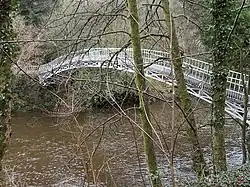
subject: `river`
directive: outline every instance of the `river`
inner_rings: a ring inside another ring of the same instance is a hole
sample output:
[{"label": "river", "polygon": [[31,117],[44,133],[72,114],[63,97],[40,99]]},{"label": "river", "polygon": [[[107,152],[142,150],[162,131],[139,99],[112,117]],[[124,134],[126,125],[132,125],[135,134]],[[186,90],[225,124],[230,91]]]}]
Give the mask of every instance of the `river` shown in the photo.
[{"label": "river", "polygon": [[[12,120],[13,126],[13,130],[11,142],[4,159],[4,166],[9,183],[7,186],[16,187],[14,186],[45,187],[49,186],[58,187],[83,187],[89,180],[92,185],[94,181],[101,186],[106,183],[107,186],[130,187],[148,186],[148,178],[146,174],[146,167],[145,160],[142,149],[142,138],[139,128],[125,117],[118,116],[109,119],[118,112],[114,109],[97,109],[78,114],[77,118],[61,119],[44,116],[39,113],[18,113],[14,115]],[[194,180],[194,175],[190,169],[190,149],[184,136],[180,133],[177,140],[175,158],[175,166],[177,178],[180,183],[186,180]],[[150,106],[153,115],[152,120],[156,127],[165,151],[164,140],[169,146],[171,134],[171,111],[168,105],[161,103],[155,103]],[[241,163],[240,139],[240,128],[236,125],[232,123],[228,123],[226,130],[226,142],[228,162],[230,167]],[[158,147],[157,152],[159,167],[164,182],[168,187],[170,179],[167,154],[166,156]],[[210,127],[206,127],[202,130],[201,137],[201,143],[204,148],[207,161],[211,166]],[[203,125],[209,122],[208,110],[202,105],[201,109],[197,109],[199,111],[196,116],[198,124]],[[136,122],[138,122],[138,111],[132,109],[128,112],[128,116]],[[181,116],[176,111],[176,124],[181,124],[182,120]],[[98,149],[91,155],[97,146],[98,144]],[[86,178],[87,172],[90,177]],[[156,139],[158,146],[160,142]],[[160,131],[157,126],[161,127]],[[108,122],[104,123],[108,118]]]}]

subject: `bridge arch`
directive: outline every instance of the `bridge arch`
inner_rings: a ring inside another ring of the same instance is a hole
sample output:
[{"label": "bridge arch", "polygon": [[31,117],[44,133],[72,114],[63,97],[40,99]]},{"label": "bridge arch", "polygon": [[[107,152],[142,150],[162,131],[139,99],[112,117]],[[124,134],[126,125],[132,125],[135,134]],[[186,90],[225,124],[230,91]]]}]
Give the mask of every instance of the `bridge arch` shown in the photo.
[{"label": "bridge arch", "polygon": [[[37,72],[40,82],[43,83],[49,78],[59,73],[75,69],[86,68],[110,68],[122,71],[132,72],[136,71],[133,64],[133,52],[131,48],[122,49],[118,48],[92,48],[90,49],[86,49],[62,56],[46,64],[40,66]],[[212,68],[211,64],[203,61],[187,57],[183,57],[183,65],[186,83],[187,83],[188,92],[192,95],[201,99],[209,103],[212,103],[211,92],[211,78]],[[169,54],[166,52],[158,51],[147,49],[142,49],[142,54],[145,66],[145,76],[167,84],[171,84],[171,76],[173,72],[171,70],[171,64],[169,60]],[[243,108],[243,103],[244,97],[243,90],[243,86],[241,78],[241,73],[230,70],[227,79],[227,89],[226,112],[235,118],[242,120],[243,118],[242,114],[244,113]],[[248,80],[247,76],[245,75],[245,80]]]}]

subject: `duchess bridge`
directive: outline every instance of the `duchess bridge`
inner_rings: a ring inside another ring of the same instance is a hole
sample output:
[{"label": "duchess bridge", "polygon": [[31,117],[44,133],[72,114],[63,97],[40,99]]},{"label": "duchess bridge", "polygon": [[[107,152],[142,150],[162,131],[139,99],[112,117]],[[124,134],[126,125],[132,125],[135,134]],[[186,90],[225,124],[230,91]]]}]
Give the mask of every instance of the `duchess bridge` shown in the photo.
[{"label": "duchess bridge", "polygon": [[[62,56],[46,64],[35,66],[23,67],[21,72],[29,74],[36,74],[39,78],[40,83],[45,84],[48,79],[55,75],[66,71],[83,68],[110,68],[122,71],[130,72],[134,72],[135,68],[133,60],[133,52],[131,48],[124,49],[116,48],[93,48],[89,49],[86,49]],[[183,57],[182,60],[187,87],[190,94],[207,102],[212,104],[211,91],[211,73],[212,67],[210,63],[187,57]],[[169,59],[169,53],[146,49],[142,49],[142,53],[145,69],[145,76],[167,84],[172,84],[172,73],[171,63]],[[242,80],[242,76],[240,72],[230,70],[228,75],[227,82],[227,89],[226,112],[236,119],[243,120],[243,109],[244,97]],[[249,113],[247,122],[250,123],[250,113]],[[245,74],[244,80],[248,80],[248,78]]]}]

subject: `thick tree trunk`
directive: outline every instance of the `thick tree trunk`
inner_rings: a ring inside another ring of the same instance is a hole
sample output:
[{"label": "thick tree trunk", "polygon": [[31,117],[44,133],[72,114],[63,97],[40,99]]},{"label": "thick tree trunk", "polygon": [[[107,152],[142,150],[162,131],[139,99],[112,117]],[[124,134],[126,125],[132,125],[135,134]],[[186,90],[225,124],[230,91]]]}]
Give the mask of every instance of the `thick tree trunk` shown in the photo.
[{"label": "thick tree trunk", "polygon": [[175,29],[174,20],[173,22],[172,16],[169,5],[169,1],[167,0],[162,0],[162,4],[164,9],[165,18],[167,27],[169,31],[171,39],[171,53],[172,61],[174,66],[174,70],[177,83],[181,105],[183,110],[184,111],[187,122],[188,123],[187,134],[189,141],[192,146],[192,154],[193,168],[197,175],[199,177],[207,173],[206,165],[201,147],[199,142],[197,129],[195,120],[194,115],[192,110],[192,106],[189,94],[188,93],[185,80],[184,78],[184,74],[182,68],[182,61],[179,47],[177,35]]},{"label": "thick tree trunk", "polygon": [[[225,141],[224,135],[225,115],[225,104],[226,94],[227,72],[222,68],[214,64],[213,69],[213,83],[212,88],[213,96],[212,94],[213,102],[212,106],[213,116],[213,159],[214,169],[216,173],[222,171],[226,170],[226,162]],[[218,62],[219,61],[224,61],[220,57],[216,55],[214,61]]]},{"label": "thick tree trunk", "polygon": [[153,143],[152,138],[153,133],[152,132],[152,128],[151,126],[147,99],[143,95],[143,91],[145,90],[145,86],[144,71],[142,55],[141,50],[140,36],[139,29],[139,23],[137,5],[137,1],[135,0],[127,0],[128,4],[128,8],[130,13],[130,19],[131,37],[135,67],[136,71],[135,70],[136,78],[136,84],[138,92],[140,105],[140,115],[142,127],[144,132],[143,131],[144,143],[144,149],[146,156],[147,164],[149,172],[152,187],[160,187],[162,186],[158,171],[155,152]]},{"label": "thick tree trunk", "polygon": [[[12,73],[11,68],[11,62],[10,57],[13,56],[13,48],[11,44],[5,43],[0,43],[0,161],[1,163],[11,132],[10,120],[11,116],[10,107],[11,97],[11,93],[10,89]],[[11,11],[11,0],[0,0],[0,41],[6,41],[12,39],[12,33],[10,13]]]},{"label": "thick tree trunk", "polygon": [[213,127],[213,155],[214,169],[216,173],[227,169],[226,164],[225,137],[224,139],[225,112],[225,104],[226,96],[227,80],[228,70],[229,66],[227,58],[227,50],[229,41],[228,40],[228,36],[231,30],[231,18],[230,20],[231,12],[231,1],[227,0],[213,0],[212,4],[213,32],[211,37],[212,39],[213,65],[212,82],[212,99]]}]

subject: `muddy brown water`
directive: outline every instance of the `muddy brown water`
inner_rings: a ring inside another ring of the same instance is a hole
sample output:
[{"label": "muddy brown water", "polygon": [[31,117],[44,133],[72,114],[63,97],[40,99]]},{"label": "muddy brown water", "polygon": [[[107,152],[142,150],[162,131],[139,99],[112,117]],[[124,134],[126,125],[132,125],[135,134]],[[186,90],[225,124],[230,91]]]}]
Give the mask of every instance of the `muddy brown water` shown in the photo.
[{"label": "muddy brown water", "polygon": [[[142,149],[142,138],[139,128],[124,117],[123,118],[119,115],[104,124],[104,122],[118,112],[114,109],[104,109],[102,110],[94,110],[82,113],[77,116],[77,123],[72,119],[59,119],[53,118],[36,113],[18,113],[13,116],[13,130],[12,139],[4,160],[4,165],[8,182],[8,186],[30,186],[37,187],[62,186],[81,187],[85,186],[87,181],[86,176],[88,170],[88,177],[93,174],[99,178],[95,181],[101,186],[108,186],[131,187],[148,186],[148,179],[144,155]],[[194,175],[190,168],[190,150],[184,136],[180,135],[177,140],[175,162],[176,175],[179,182],[194,180]],[[153,123],[161,127],[161,131],[157,128],[160,138],[165,150],[164,139],[169,145],[171,131],[169,126],[171,121],[170,116],[171,112],[166,104],[159,103],[153,103],[150,108],[154,116],[152,119]],[[226,142],[229,167],[241,164],[240,137],[240,130],[238,126],[229,122],[226,129]],[[166,186],[170,185],[170,180],[168,162],[167,156],[157,147],[157,153],[160,173]],[[201,141],[204,148],[207,161],[211,164],[210,132],[210,128],[208,127],[201,132]],[[197,115],[197,122],[202,125],[209,122],[208,116],[208,111],[202,109],[201,116]],[[137,111],[132,109],[128,114],[135,122],[138,122]],[[181,118],[177,113],[176,118],[176,124],[181,123]],[[95,154],[89,160],[91,153],[96,149]],[[93,185],[94,178],[90,176],[89,179]],[[91,162],[95,172],[91,170]],[[156,138],[157,145],[161,144]],[[94,129],[100,125],[100,129]]]}]

